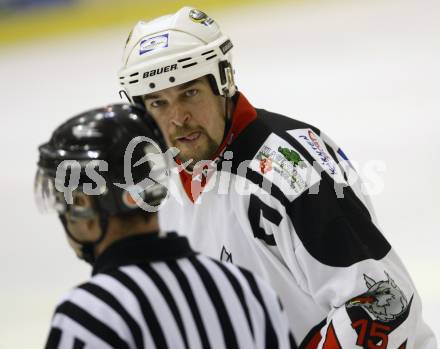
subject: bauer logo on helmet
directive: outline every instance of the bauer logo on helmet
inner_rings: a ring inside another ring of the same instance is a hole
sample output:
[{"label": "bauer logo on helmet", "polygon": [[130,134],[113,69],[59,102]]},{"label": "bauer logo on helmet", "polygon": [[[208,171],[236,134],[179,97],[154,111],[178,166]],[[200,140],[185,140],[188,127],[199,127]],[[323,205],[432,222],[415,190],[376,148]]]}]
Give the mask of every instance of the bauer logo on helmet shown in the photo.
[{"label": "bauer logo on helmet", "polygon": [[171,64],[173,65],[169,65],[156,69],[154,69],[150,71],[148,71],[143,74],[143,78],[145,79],[145,78],[157,75],[178,69],[177,64]]}]

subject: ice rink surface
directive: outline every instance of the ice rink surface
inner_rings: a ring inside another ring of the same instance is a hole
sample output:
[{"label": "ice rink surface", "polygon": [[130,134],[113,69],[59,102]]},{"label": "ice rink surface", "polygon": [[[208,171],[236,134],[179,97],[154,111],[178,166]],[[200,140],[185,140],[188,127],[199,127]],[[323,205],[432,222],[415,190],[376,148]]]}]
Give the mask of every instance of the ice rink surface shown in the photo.
[{"label": "ice rink surface", "polygon": [[[368,184],[383,232],[399,254],[409,270],[424,302],[424,317],[439,337],[440,331],[440,239],[439,235],[440,189],[436,179],[440,170],[440,2],[436,0],[375,0],[371,1],[312,1],[264,6],[238,8],[234,11],[210,12],[232,39],[237,84],[254,106],[285,114],[315,125],[332,137],[346,152]],[[116,75],[123,46],[130,26],[80,36],[35,43],[0,50],[1,102],[1,150],[2,158],[0,211],[2,224],[0,309],[0,335],[2,348],[38,348],[43,346],[54,306],[64,292],[89,277],[89,266],[78,261],[66,243],[61,225],[55,216],[42,216],[37,212],[33,199],[33,182],[37,158],[37,146],[48,139],[52,130],[64,120],[84,110],[119,100]]]}]

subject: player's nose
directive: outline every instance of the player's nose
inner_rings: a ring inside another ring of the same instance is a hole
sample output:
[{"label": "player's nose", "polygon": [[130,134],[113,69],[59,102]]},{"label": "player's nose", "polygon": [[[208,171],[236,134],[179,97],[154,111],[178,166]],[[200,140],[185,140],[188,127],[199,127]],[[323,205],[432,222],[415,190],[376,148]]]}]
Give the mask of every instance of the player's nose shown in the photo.
[{"label": "player's nose", "polygon": [[171,112],[171,123],[176,126],[181,127],[187,123],[191,117],[191,113],[183,106],[179,104],[176,104],[172,107]]}]

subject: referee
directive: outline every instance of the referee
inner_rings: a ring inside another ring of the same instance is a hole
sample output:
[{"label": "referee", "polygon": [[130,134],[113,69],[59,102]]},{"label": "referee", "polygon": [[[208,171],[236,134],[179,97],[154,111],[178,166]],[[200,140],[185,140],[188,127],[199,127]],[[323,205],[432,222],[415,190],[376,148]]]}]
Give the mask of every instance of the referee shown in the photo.
[{"label": "referee", "polygon": [[[150,146],[129,148],[133,140],[153,136],[143,120],[143,111],[127,105],[112,105],[108,107],[88,111],[69,120],[55,130],[50,140],[39,148],[40,155],[35,183],[36,200],[43,208],[56,210],[65,229],[68,241],[78,256],[94,266],[91,279],[67,293],[55,310],[46,348],[273,348],[297,348],[289,331],[287,318],[274,291],[252,274],[229,263],[223,263],[201,255],[193,251],[185,238],[171,232],[167,233],[159,231],[156,213],[151,208],[157,208],[166,195],[166,189],[152,172],[156,167],[144,159],[146,154],[159,154]],[[127,166],[125,162],[128,148],[132,151],[129,166],[134,183],[144,183],[140,186],[113,185],[125,182]],[[149,205],[149,213],[141,209],[142,204]],[[148,174],[157,181],[145,179]]]}]

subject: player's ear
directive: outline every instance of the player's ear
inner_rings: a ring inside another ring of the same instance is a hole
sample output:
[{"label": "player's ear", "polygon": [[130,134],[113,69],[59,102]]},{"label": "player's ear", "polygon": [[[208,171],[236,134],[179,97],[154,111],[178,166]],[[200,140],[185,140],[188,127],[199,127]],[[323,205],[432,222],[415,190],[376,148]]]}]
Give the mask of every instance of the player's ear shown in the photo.
[{"label": "player's ear", "polygon": [[75,191],[72,193],[73,205],[80,207],[87,208],[89,208],[93,206],[93,205],[91,200],[88,195],[85,194],[79,191]]},{"label": "player's ear", "polygon": [[94,204],[93,198],[89,195],[82,193],[81,194],[82,206],[88,208],[94,208],[95,205]]}]

